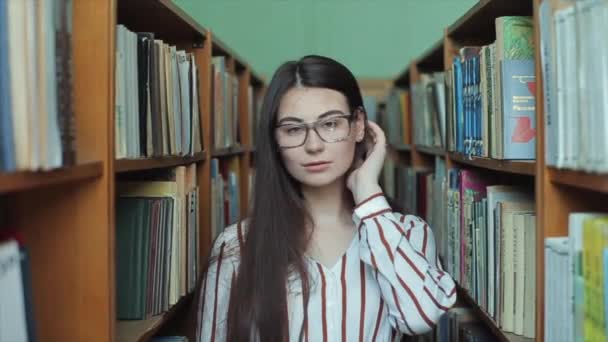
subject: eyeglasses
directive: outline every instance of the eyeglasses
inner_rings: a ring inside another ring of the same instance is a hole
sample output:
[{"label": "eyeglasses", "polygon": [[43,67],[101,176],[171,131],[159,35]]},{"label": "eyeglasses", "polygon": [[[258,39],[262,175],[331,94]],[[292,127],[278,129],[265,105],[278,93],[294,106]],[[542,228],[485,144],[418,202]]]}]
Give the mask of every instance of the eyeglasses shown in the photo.
[{"label": "eyeglasses", "polygon": [[330,143],[334,143],[346,140],[350,135],[352,114],[335,114],[325,118],[321,119],[311,123],[290,123],[278,125],[276,131],[277,142],[280,148],[292,148],[299,147],[305,144],[305,143],[312,128],[323,142]]}]

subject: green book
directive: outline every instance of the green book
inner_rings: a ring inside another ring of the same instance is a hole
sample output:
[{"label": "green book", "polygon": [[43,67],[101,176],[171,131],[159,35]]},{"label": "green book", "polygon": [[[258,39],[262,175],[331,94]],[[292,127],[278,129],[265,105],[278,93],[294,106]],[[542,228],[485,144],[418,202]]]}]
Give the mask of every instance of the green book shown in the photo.
[{"label": "green book", "polygon": [[534,38],[533,21],[532,17],[522,16],[505,16],[496,18],[495,23],[496,35],[497,60],[510,59],[534,59]]}]

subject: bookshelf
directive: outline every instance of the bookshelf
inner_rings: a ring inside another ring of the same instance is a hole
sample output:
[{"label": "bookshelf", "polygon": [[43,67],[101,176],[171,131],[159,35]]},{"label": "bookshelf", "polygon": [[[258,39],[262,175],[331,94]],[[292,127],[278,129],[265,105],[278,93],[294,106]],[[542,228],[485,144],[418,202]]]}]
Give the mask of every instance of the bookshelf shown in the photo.
[{"label": "bookshelf", "polygon": [[[536,156],[537,160],[499,160],[490,158],[474,157],[448,151],[440,147],[432,147],[415,144],[403,149],[393,146],[393,150],[398,152],[396,161],[405,166],[422,169],[433,169],[437,157],[444,161],[447,169],[455,167],[472,168],[508,184],[524,186],[534,192],[536,217],[536,249],[535,264],[537,272],[535,287],[536,298],[535,339],[530,339],[503,331],[500,327],[463,287],[458,284],[458,296],[460,301],[471,307],[481,321],[495,336],[498,341],[542,341],[544,337],[544,238],[568,235],[568,213],[578,211],[606,211],[605,204],[608,199],[608,176],[599,174],[559,169],[547,166],[544,160],[545,150],[544,114],[543,103],[543,88],[540,68],[536,67]],[[420,74],[451,69],[453,57],[459,54],[459,48],[468,45],[488,45],[496,39],[495,18],[502,16],[521,15],[533,17],[535,26],[535,47],[539,46],[540,37],[538,30],[538,7],[542,0],[512,1],[480,0],[467,12],[452,24],[445,28],[443,39],[429,42],[429,48],[407,65],[393,80],[394,88],[411,89],[413,84],[420,80]],[[413,114],[409,115],[411,134],[417,129]],[[540,65],[540,57],[539,48],[535,48],[535,66]]]},{"label": "bookshelf", "polygon": [[[240,159],[240,179],[241,215],[246,214],[248,201],[247,192],[252,147],[249,132],[249,118],[254,114],[249,111],[247,90],[251,85],[256,98],[263,92],[264,79],[254,72],[248,63],[170,0],[92,0],[88,1],[73,1],[72,42],[74,124],[76,160],[74,165],[46,171],[20,171],[0,174],[0,211],[4,214],[2,223],[22,236],[29,253],[37,340],[120,341],[144,341],[160,331],[174,332],[193,337],[195,317],[183,317],[193,312],[195,294],[191,291],[163,314],[141,321],[117,321],[115,252],[117,247],[115,228],[116,210],[116,185],[118,177],[125,173],[132,177],[140,172],[197,163],[197,184],[199,188],[200,252],[199,265],[203,265],[211,246],[210,219],[211,200],[210,162],[213,157]],[[130,159],[115,159],[115,91],[116,27],[118,23],[135,32],[152,32],[158,39],[194,54],[198,67],[200,115],[203,151],[190,156],[172,156]],[[212,99],[212,56],[225,55],[230,71],[238,77],[240,146],[212,152],[211,144],[213,116]]]}]

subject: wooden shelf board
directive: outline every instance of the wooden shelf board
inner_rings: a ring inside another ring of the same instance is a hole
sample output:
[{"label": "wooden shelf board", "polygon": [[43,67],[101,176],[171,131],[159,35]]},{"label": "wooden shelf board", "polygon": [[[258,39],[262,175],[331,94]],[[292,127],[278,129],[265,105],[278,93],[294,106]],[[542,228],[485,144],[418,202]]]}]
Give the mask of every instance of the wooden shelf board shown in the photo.
[{"label": "wooden shelf board", "polygon": [[510,333],[505,332],[500,329],[496,323],[477,303],[470,295],[467,290],[463,288],[457,284],[458,294],[459,298],[461,298],[474,310],[481,320],[492,332],[498,339],[499,341],[506,342],[533,342],[536,340],[532,338],[528,338]]},{"label": "wooden shelf board", "polygon": [[116,324],[116,342],[128,342],[147,341],[157,333],[167,321],[171,319],[179,309],[192,299],[193,294],[191,293],[182,297],[177,303],[164,313],[145,320],[118,320]]},{"label": "wooden shelf board", "polygon": [[73,166],[56,169],[48,171],[20,171],[8,173],[0,173],[0,194],[9,193],[68,183],[72,183],[77,181],[99,177],[103,174],[103,164],[100,160],[93,162],[89,162]]},{"label": "wooden shelf board", "polygon": [[405,89],[409,88],[410,80],[410,71],[409,66],[410,65],[406,66],[404,70],[400,72],[393,82],[396,87],[404,88]]},{"label": "wooden shelf board", "polygon": [[411,146],[412,145],[400,143],[402,144],[392,144],[390,145],[393,150],[400,152],[411,152]]},{"label": "wooden shelf board", "polygon": [[132,0],[124,1],[117,1],[117,23],[124,25],[130,30],[136,32],[154,32],[155,38],[164,40],[167,43],[174,44],[187,42],[191,44],[202,41],[206,37],[207,30],[199,24],[184,11],[170,0]]},{"label": "wooden shelf board", "polygon": [[604,174],[604,175],[589,173],[582,171],[567,170],[550,167],[548,169],[549,178],[553,183],[565,185],[608,194],[608,174]]},{"label": "wooden shelf board", "polygon": [[458,153],[449,153],[449,157],[452,161],[463,164],[474,166],[480,168],[508,173],[535,176],[536,172],[536,162],[532,160],[531,161],[521,160],[499,160],[487,158],[473,157],[473,159],[469,159],[468,157]]},{"label": "wooden shelf board", "polygon": [[200,161],[205,160],[205,152],[199,152],[190,157],[176,156],[172,156],[152,158],[132,159],[119,159],[115,161],[115,172],[118,173],[154,169],[171,167],[199,162]]},{"label": "wooden shelf board", "polygon": [[221,157],[229,157],[238,155],[243,154],[247,151],[246,150],[245,148],[241,146],[232,146],[232,147],[216,149],[217,150],[212,151],[212,157],[216,158]]},{"label": "wooden shelf board", "polygon": [[446,151],[441,147],[437,147],[427,146],[415,145],[415,150],[422,153],[435,156],[444,157],[445,157],[446,153]]},{"label": "wooden shelf board", "polygon": [[495,18],[502,16],[517,15],[533,16],[533,1],[515,1],[493,0],[481,0],[476,4],[453,24],[449,26],[447,32],[450,37],[460,40],[478,39],[485,44],[488,44],[495,40],[496,36],[495,31]]},{"label": "wooden shelf board", "polygon": [[444,71],[444,57],[443,53],[444,45],[444,41],[443,37],[437,41],[416,60],[417,67],[419,71],[423,72],[436,71]]}]

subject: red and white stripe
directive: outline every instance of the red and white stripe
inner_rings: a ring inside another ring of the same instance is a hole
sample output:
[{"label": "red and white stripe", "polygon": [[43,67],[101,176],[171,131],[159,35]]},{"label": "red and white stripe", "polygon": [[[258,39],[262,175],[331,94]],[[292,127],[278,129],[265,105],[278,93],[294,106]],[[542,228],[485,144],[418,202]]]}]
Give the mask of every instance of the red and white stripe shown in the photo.
[{"label": "red and white stripe", "polygon": [[[379,193],[364,200],[354,210],[353,219],[359,230],[350,246],[336,264],[331,266],[323,265],[308,257],[310,280],[310,297],[306,309],[301,293],[300,281],[290,282],[288,302],[289,326],[288,332],[291,341],[298,341],[301,335],[304,341],[336,342],[341,341],[386,341],[400,339],[401,334],[420,334],[430,330],[440,317],[456,300],[455,285],[451,277],[442,270],[437,258],[433,233],[426,223],[416,216],[404,215],[392,212],[383,195]],[[200,299],[200,341],[225,341],[225,325],[231,280],[238,264],[238,252],[227,255],[226,251],[236,247],[237,252],[243,241],[244,227],[235,225],[227,228],[216,241],[213,254],[217,257],[217,263],[212,266],[203,284],[204,288]]]}]

